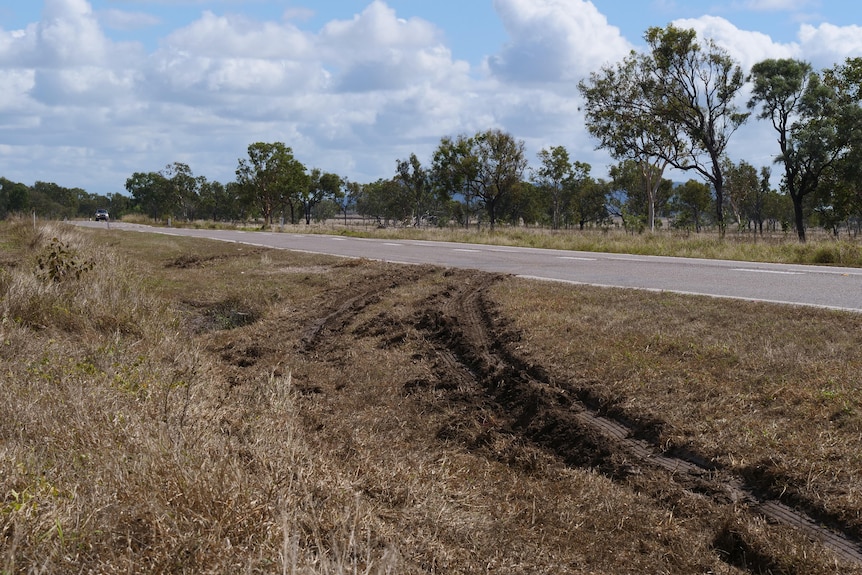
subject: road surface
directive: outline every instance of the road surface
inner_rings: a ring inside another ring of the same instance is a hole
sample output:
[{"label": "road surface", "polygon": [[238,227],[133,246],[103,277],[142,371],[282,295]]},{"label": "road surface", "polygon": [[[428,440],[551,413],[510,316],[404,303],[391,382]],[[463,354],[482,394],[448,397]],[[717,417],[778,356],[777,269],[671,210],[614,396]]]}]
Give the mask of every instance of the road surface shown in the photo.
[{"label": "road surface", "polygon": [[854,311],[862,311],[862,269],[804,265],[776,264],[654,256],[641,256],[415,240],[386,240],[271,232],[252,232],[153,227],[119,222],[75,222],[83,226],[206,238],[266,247],[408,264],[431,264],[449,267],[477,269],[537,279],[587,285],[660,291]]}]

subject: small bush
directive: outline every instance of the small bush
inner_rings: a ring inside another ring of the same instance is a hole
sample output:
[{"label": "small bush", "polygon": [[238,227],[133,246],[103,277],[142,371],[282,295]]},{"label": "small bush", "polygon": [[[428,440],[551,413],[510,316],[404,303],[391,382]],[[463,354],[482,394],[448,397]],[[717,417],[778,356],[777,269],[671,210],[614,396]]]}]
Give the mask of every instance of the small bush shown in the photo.
[{"label": "small bush", "polygon": [[47,248],[37,258],[37,276],[44,280],[58,283],[71,280],[80,280],[85,273],[93,269],[95,263],[92,259],[82,258],[68,245],[54,236]]}]

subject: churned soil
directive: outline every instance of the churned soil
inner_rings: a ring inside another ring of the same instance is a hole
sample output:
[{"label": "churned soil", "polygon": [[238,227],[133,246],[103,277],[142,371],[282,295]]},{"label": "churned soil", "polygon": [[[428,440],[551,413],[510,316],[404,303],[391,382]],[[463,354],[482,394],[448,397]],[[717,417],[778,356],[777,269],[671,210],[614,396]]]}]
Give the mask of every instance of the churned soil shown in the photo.
[{"label": "churned soil", "polygon": [[[632,411],[522,342],[526,334],[495,300],[495,288],[514,279],[480,272],[359,262],[282,270],[314,287],[302,295],[278,294],[267,307],[236,301],[189,305],[200,336],[230,385],[223,402],[236,406],[261,372],[289,378],[299,398],[302,426],[326,466],[337,467],[345,488],[372,503],[368,521],[380,545],[397,548],[403,572],[518,572],[817,573],[862,572],[862,530],[842,512],[826,510],[815,498],[775,493],[768,469],[740,471],[692,445],[668,444],[661,414]],[[238,407],[225,411],[223,426],[238,435],[255,417]],[[217,326],[214,316],[237,325]]]}]

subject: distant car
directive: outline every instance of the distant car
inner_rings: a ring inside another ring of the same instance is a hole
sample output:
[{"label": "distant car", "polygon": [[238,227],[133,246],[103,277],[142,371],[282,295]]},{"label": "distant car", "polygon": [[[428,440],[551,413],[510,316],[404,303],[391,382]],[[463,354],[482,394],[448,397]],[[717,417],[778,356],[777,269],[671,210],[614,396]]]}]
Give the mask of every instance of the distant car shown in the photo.
[{"label": "distant car", "polygon": [[98,221],[108,221],[109,219],[109,214],[107,210],[103,209],[97,209],[95,215],[95,220]]}]

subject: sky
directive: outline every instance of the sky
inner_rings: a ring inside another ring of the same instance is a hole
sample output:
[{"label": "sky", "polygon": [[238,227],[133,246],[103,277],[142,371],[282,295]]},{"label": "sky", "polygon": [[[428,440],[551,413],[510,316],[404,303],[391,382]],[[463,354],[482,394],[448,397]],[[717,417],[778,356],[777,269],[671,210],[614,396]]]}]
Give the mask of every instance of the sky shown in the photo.
[{"label": "sky", "polygon": [[[234,180],[237,164],[254,142],[284,142],[303,164],[362,183],[395,176],[396,161],[414,153],[427,166],[441,138],[499,128],[524,141],[531,167],[538,166],[537,152],[551,146],[566,146],[572,159],[591,164],[593,176],[604,178],[613,161],[586,132],[577,83],[594,71],[644,47],[643,34],[650,26],[674,25],[691,28],[725,48],[747,72],[754,63],[767,58],[798,58],[821,70],[862,54],[862,3],[833,0],[40,0],[0,0],[0,177],[30,185],[39,180],[103,195],[125,192],[125,182],[133,173],[158,171],[175,162],[186,163],[195,175],[226,183]],[[752,119],[731,138],[729,156],[758,166],[770,165],[777,151],[772,127]]]}]

